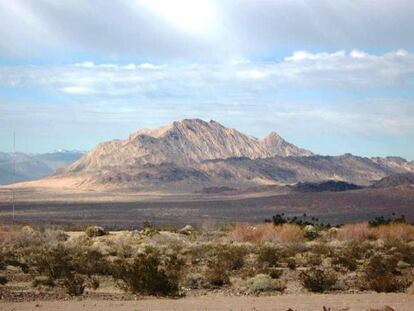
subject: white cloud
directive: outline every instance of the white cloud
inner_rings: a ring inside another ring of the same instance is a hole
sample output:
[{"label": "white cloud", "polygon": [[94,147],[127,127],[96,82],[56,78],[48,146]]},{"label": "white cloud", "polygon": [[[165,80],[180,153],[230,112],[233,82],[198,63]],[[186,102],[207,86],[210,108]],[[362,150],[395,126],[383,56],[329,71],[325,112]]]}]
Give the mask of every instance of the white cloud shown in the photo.
[{"label": "white cloud", "polygon": [[353,58],[363,58],[369,56],[368,53],[367,53],[363,51],[357,50],[356,49],[351,51],[350,56]]},{"label": "white cloud", "polygon": [[92,68],[96,65],[94,63],[89,61],[85,61],[85,62],[75,64],[75,66],[80,67],[88,68]]},{"label": "white cloud", "polygon": [[55,67],[27,66],[9,67],[0,65],[0,85],[8,87],[20,87],[56,89],[70,95],[123,96],[150,97],[186,97],[190,99],[194,97],[207,99],[239,93],[254,95],[259,93],[269,93],[288,90],[311,89],[323,91],[337,89],[350,91],[371,88],[384,89],[413,88],[414,66],[414,54],[401,50],[386,53],[382,55],[373,55],[356,49],[349,52],[342,51],[334,52],[312,53],[304,51],[299,51],[279,62],[232,62],[167,66],[148,63],[123,65],[110,63],[98,64],[88,61],[72,65]]},{"label": "white cloud", "polygon": [[345,51],[342,50],[334,53],[312,53],[305,51],[298,51],[294,52],[292,56],[289,56],[284,59],[287,61],[292,61],[313,60],[329,60],[341,58],[345,57],[346,55]]},{"label": "white cloud", "polygon": [[62,92],[65,93],[72,95],[88,95],[93,94],[96,92],[91,88],[90,88],[82,86],[67,86],[67,87],[60,88]]}]

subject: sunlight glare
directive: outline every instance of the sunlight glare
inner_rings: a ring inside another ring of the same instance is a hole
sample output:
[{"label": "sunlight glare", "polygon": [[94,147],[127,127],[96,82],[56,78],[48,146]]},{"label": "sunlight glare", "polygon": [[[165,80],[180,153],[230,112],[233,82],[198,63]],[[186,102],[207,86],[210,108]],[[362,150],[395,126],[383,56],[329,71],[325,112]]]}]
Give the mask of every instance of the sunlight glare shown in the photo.
[{"label": "sunlight glare", "polygon": [[212,2],[207,0],[201,0],[197,1],[191,0],[144,0],[143,2],[146,7],[162,17],[175,26],[187,32],[196,33],[200,34],[201,33],[208,34],[212,32],[214,28],[214,11]]}]

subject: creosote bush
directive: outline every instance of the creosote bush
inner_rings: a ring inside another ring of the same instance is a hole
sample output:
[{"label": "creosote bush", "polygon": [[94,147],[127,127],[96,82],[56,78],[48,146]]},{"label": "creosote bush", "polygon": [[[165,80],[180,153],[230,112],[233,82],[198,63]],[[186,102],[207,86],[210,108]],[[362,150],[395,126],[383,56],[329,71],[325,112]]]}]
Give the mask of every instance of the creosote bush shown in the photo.
[{"label": "creosote bush", "polygon": [[337,282],[338,278],[336,274],[332,271],[328,270],[324,270],[315,268],[311,268],[310,270],[301,272],[300,277],[303,286],[310,291],[322,293],[333,289]]},{"label": "creosote bush", "polygon": [[67,277],[65,277],[63,281],[63,285],[65,288],[68,294],[72,296],[78,296],[83,294],[86,286],[85,279],[85,277],[81,275],[72,273],[67,275]]},{"label": "creosote bush", "polygon": [[173,256],[162,255],[150,249],[146,249],[144,253],[140,253],[130,260],[126,259],[116,260],[113,264],[112,273],[113,277],[123,281],[126,289],[133,293],[161,296],[173,296],[178,294],[178,277],[181,267],[181,263]]},{"label": "creosote bush", "polygon": [[374,254],[369,260],[366,266],[364,271],[365,275],[365,283],[361,287],[365,289],[373,290],[379,292],[396,292],[405,290],[412,283],[412,279],[401,276],[397,269],[398,259],[394,256],[389,256],[382,254]]}]

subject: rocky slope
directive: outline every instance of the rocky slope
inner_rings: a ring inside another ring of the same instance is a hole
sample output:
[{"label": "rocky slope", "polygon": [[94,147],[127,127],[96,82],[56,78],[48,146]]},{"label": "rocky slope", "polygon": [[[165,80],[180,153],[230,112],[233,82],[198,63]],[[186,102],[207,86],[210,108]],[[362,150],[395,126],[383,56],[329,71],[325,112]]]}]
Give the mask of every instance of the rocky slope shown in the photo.
[{"label": "rocky slope", "polygon": [[402,186],[410,185],[414,185],[414,173],[400,173],[402,174],[398,174],[390,176],[385,177],[380,180],[376,182],[372,185],[372,188],[384,188]]},{"label": "rocky slope", "polygon": [[70,166],[67,172],[74,172],[103,170],[115,168],[124,168],[128,166],[138,166],[148,164],[173,163],[183,165],[188,165],[205,160],[218,159],[224,159],[234,157],[247,157],[253,159],[277,156],[308,156],[313,154],[309,151],[299,148],[285,141],[275,133],[270,134],[262,140],[243,134],[234,129],[227,128],[214,121],[207,122],[197,119],[193,119],[173,123],[165,127],[153,130],[149,129],[143,129],[133,134],[126,140],[116,140],[103,143],[98,146],[79,161]]}]

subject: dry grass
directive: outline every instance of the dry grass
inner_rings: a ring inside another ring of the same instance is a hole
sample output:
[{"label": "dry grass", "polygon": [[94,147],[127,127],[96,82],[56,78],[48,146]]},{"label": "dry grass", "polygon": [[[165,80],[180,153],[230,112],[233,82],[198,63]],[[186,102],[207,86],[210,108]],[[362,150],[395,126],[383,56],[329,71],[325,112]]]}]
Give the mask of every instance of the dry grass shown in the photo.
[{"label": "dry grass", "polygon": [[402,223],[392,223],[394,224],[385,225],[377,227],[371,229],[375,237],[380,239],[387,240],[396,240],[409,242],[414,240],[414,226],[408,224]]},{"label": "dry grass", "polygon": [[15,226],[0,226],[0,243],[9,243],[16,240],[16,239],[20,234],[20,230]]},{"label": "dry grass", "polygon": [[345,225],[341,228],[340,229],[337,234],[337,238],[340,240],[359,240],[357,241],[371,240],[375,238],[372,234],[372,231],[367,222],[362,222],[364,223],[351,224],[347,224]]},{"label": "dry grass", "polygon": [[370,227],[365,221],[364,223],[350,224],[345,225],[338,231],[337,238],[340,240],[355,240],[359,241],[380,239],[385,240],[395,240],[410,241],[414,241],[414,226],[408,224],[402,223],[394,223],[380,226],[376,227]]},{"label": "dry grass", "polygon": [[229,238],[232,240],[242,242],[298,242],[304,240],[304,234],[300,227],[296,225],[289,224],[285,224],[281,226],[275,226],[271,224],[252,225],[242,224],[236,224],[233,230],[229,234]]}]

